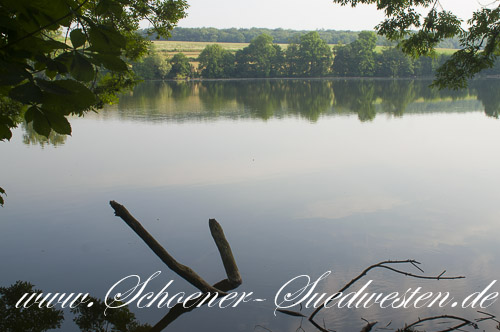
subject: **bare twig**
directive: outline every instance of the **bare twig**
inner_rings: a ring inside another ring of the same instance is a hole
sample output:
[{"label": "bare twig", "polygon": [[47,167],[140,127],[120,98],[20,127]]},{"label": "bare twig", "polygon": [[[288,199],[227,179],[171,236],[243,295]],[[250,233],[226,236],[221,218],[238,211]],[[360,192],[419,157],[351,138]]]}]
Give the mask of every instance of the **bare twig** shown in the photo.
[{"label": "bare twig", "polygon": [[[455,277],[443,277],[443,275],[446,271],[437,276],[429,276],[417,275],[388,266],[388,265],[405,264],[411,264],[419,270],[423,272],[423,270],[416,265],[420,265],[419,261],[408,259],[410,260],[389,260],[380,262],[376,264],[370,266],[361,272],[358,276],[353,279],[338,291],[338,293],[342,293],[362,278],[371,270],[375,268],[384,268],[392,271],[397,273],[416,278],[425,279],[443,280],[444,279],[461,279],[466,277],[461,276]],[[315,309],[315,310],[309,317],[309,321],[317,328],[323,332],[326,332],[327,330],[318,325],[314,320],[315,315],[330,302],[334,300],[332,299],[327,301],[322,305]]]},{"label": "bare twig", "polygon": [[412,331],[410,329],[415,326],[422,323],[423,322],[442,319],[450,319],[455,320],[463,322],[455,326],[439,331],[440,332],[447,332],[457,330],[465,326],[470,325],[477,329],[478,328],[476,323],[470,321],[462,317],[450,315],[440,315],[442,316],[438,316],[428,317],[423,319],[419,319],[419,320],[409,325],[406,325],[402,332],[408,331]]},{"label": "bare twig", "polygon": [[373,326],[377,324],[377,322],[370,322],[365,319],[361,319],[363,320],[368,324],[364,326],[360,332],[368,332],[372,330]]},{"label": "bare twig", "polygon": [[495,322],[500,324],[500,321],[496,319],[496,316],[492,314],[486,312],[480,311],[477,312],[486,315],[488,316],[476,319],[476,322],[480,322],[488,320],[496,321]]}]

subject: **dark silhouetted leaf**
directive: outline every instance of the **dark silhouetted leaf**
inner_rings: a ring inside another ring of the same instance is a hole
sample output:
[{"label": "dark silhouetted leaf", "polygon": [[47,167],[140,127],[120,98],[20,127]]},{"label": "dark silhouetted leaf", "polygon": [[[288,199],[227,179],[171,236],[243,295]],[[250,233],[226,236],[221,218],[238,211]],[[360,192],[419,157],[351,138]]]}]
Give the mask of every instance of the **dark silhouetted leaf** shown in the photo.
[{"label": "dark silhouetted leaf", "polygon": [[74,112],[79,113],[85,110],[87,110],[96,103],[96,97],[93,92],[84,85],[74,80],[59,80],[52,83],[59,87],[65,89],[70,92],[67,94],[56,94],[48,93],[44,94],[43,104],[43,108],[51,111],[56,111],[64,115],[67,115]]},{"label": "dark silhouetted leaf", "polygon": [[39,134],[48,137],[50,133],[51,129],[50,123],[44,114],[38,111],[35,111],[33,115],[33,129]]},{"label": "dark silhouetted leaf", "polygon": [[84,56],[77,52],[75,52],[70,66],[70,73],[76,80],[86,82],[92,81],[95,77],[95,73],[94,68],[88,59]]},{"label": "dark silhouetted leaf", "polygon": [[55,94],[59,94],[63,95],[67,94],[71,94],[71,91],[61,86],[55,82],[37,78],[36,81],[39,87],[44,91]]},{"label": "dark silhouetted leaf", "polygon": [[42,98],[42,92],[38,86],[31,82],[29,82],[18,86],[12,89],[9,93],[9,97],[13,99],[21,102],[26,104],[33,103],[37,103],[41,102]]},{"label": "dark silhouetted leaf", "polygon": [[83,33],[81,29],[74,29],[76,30],[72,30],[70,34],[70,39],[72,44],[75,49],[85,44],[86,38],[85,34]]},{"label": "dark silhouetted leaf", "polygon": [[6,140],[10,140],[12,136],[12,133],[10,129],[7,125],[0,123],[0,141]]},{"label": "dark silhouetted leaf", "polygon": [[70,124],[66,118],[62,115],[57,113],[51,112],[44,112],[44,113],[49,121],[51,128],[55,131],[60,134],[67,135],[71,135],[71,128]]},{"label": "dark silhouetted leaf", "polygon": [[112,28],[100,25],[98,26],[95,25],[90,28],[88,32],[90,41],[92,48],[99,51],[103,53],[112,53],[124,48],[126,44],[126,40],[124,36],[120,34],[117,30],[112,29]]},{"label": "dark silhouetted leaf", "polygon": [[34,113],[39,111],[37,106],[32,106],[28,108],[24,116],[25,117],[25,121],[28,123],[32,122],[34,117]]},{"label": "dark silhouetted leaf", "polygon": [[128,67],[126,63],[118,56],[107,54],[93,54],[92,57],[98,62],[108,69],[112,71],[127,71]]}]

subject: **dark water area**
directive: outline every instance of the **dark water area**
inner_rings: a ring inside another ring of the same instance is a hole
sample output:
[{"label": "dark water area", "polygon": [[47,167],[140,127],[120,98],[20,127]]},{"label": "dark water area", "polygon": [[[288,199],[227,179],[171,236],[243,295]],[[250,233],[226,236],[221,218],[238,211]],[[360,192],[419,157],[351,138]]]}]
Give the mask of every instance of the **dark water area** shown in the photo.
[{"label": "dark water area", "polygon": [[[283,284],[295,277],[306,274],[314,281],[328,270],[332,272],[313,292],[333,294],[368,266],[384,260],[418,259],[427,276],[466,276],[458,280],[427,280],[411,278],[386,269],[373,270],[351,289],[355,290],[372,280],[366,292],[389,294],[419,287],[430,292],[449,292],[459,304],[467,295],[481,291],[500,276],[500,251],[497,237],[500,232],[500,163],[499,80],[473,80],[467,91],[436,91],[429,88],[430,81],[384,80],[230,80],[187,82],[147,82],[97,114],[71,119],[74,134],[70,137],[54,135],[47,141],[33,132],[29,125],[18,128],[10,142],[1,143],[0,185],[7,191],[6,206],[0,209],[0,286],[4,287],[25,279],[46,292],[85,292],[103,300],[111,286],[128,275],[138,275],[143,281],[157,271],[162,271],[145,290],[157,293],[172,279],[168,292],[194,294],[197,290],[167,268],[127,225],[114,215],[108,203],[111,199],[123,204],[178,261],[189,266],[211,284],[225,278],[225,272],[208,227],[208,218],[216,218],[224,229],[244,281],[236,292],[253,292],[253,300],[233,308],[201,307],[176,319],[165,331],[296,331],[300,326],[306,331],[318,331],[306,320],[276,312],[275,298]],[[364,309],[331,308],[322,310],[317,316],[321,326],[338,331],[360,331],[365,321],[378,321],[378,330],[395,330],[421,317],[450,314],[472,319],[481,317],[476,308],[446,307],[384,309],[377,305]],[[138,308],[136,301],[129,306],[140,322],[153,325],[166,314],[166,308]],[[79,331],[68,312],[62,330]],[[313,311],[304,304],[288,308],[308,315]],[[500,304],[494,303],[483,311],[499,316]],[[415,274],[422,274],[411,265],[398,267]],[[494,330],[496,323],[485,322],[481,329]],[[499,292],[500,284],[495,283],[488,292]],[[304,279],[293,285],[297,291]]]}]

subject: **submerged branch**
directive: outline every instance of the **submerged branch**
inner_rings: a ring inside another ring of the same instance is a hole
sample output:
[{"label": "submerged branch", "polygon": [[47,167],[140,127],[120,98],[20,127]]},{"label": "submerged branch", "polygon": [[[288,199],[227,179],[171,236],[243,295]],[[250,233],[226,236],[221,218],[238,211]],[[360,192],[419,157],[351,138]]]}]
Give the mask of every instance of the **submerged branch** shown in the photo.
[{"label": "submerged branch", "polygon": [[440,332],[447,332],[457,330],[461,328],[462,327],[470,325],[474,327],[476,329],[478,328],[477,324],[466,319],[462,317],[450,315],[440,315],[442,316],[438,316],[428,317],[423,319],[419,319],[419,320],[409,325],[405,326],[405,328],[397,331],[403,332],[410,331],[414,331],[413,328],[422,323],[428,321],[443,319],[450,319],[455,320],[463,322],[455,326],[439,331]]},{"label": "submerged branch", "polygon": [[[417,265],[421,265],[417,260],[389,260],[380,262],[376,264],[370,266],[361,272],[358,276],[353,279],[338,291],[338,293],[343,293],[354,284],[365,276],[366,276],[369,271],[375,268],[384,268],[399,274],[401,274],[415,278],[426,279],[441,280],[448,279],[446,280],[460,279],[465,278],[464,276],[448,277],[442,277],[446,271],[444,271],[437,276],[430,276],[418,275],[414,274],[394,268],[388,265],[405,264],[410,264],[416,268],[423,273],[424,271]],[[329,332],[314,321],[314,318],[317,313],[333,300],[332,298],[331,300],[327,301],[317,308],[315,310],[309,317],[308,320],[318,329],[323,332]]]}]

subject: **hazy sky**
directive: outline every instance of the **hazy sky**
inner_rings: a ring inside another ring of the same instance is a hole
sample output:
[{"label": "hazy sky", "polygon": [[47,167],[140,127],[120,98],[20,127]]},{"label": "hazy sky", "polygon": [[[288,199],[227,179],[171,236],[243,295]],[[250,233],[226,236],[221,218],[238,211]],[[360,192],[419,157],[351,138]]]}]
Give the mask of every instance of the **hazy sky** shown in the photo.
[{"label": "hazy sky", "polygon": [[[354,9],[333,4],[331,0],[241,0],[188,0],[190,7],[188,11],[188,17],[180,22],[179,26],[184,27],[248,28],[253,27],[282,28],[312,30],[321,29],[350,30],[370,30],[382,20],[383,16],[382,12],[377,11],[374,5],[366,6],[359,6]],[[493,0],[439,0],[444,8],[454,12],[464,19],[470,18],[470,13],[484,4],[491,3]]]}]

